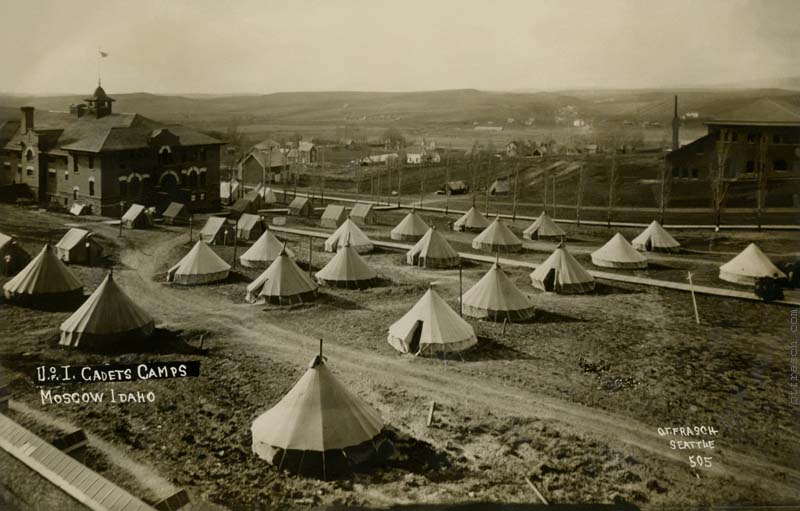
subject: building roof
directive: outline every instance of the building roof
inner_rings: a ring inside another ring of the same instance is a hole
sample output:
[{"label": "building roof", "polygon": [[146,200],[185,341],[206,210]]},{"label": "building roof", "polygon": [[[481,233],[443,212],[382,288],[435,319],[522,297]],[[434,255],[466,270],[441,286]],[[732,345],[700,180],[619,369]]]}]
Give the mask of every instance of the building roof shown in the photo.
[{"label": "building roof", "polygon": [[709,125],[748,125],[767,126],[771,125],[778,126],[800,126],[800,108],[783,101],[771,98],[761,98],[724,113],[705,123]]},{"label": "building roof", "polygon": [[[34,130],[40,135],[40,145],[48,149],[53,147],[68,151],[99,152],[126,150],[152,147],[150,142],[152,134],[157,130],[168,130],[178,137],[180,145],[186,146],[203,145],[220,145],[224,142],[184,126],[164,124],[138,114],[122,113],[109,114],[98,118],[91,114],[87,114],[79,118],[65,113],[45,113],[35,112]],[[5,148],[19,149],[24,134],[18,122],[16,131]]]}]

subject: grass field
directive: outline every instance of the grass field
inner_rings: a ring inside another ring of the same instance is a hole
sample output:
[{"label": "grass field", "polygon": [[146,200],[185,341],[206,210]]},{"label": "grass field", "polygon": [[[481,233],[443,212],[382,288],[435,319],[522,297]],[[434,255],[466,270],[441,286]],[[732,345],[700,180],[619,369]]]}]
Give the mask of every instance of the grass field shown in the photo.
[{"label": "grass field", "polygon": [[[376,250],[364,258],[385,279],[382,286],[361,292],[323,288],[316,303],[288,309],[245,304],[244,287],[258,272],[238,269],[226,283],[180,289],[163,283],[164,271],[191,247],[185,229],[161,226],[147,231],[125,231],[119,239],[117,228],[97,221],[0,205],[0,232],[17,235],[25,248],[34,253],[49,238],[56,240],[72,222],[84,223],[94,231],[110,255],[103,267],[70,267],[91,291],[111,266],[126,293],[158,319],[158,349],[111,356],[68,351],[53,345],[60,324],[70,313],[44,313],[0,303],[0,359],[16,400],[97,434],[175,485],[187,488],[204,509],[323,504],[369,505],[479,501],[530,502],[535,498],[523,479],[529,476],[551,503],[626,502],[637,505],[784,504],[800,502],[800,452],[795,441],[798,431],[786,378],[788,308],[698,295],[702,323],[695,326],[688,294],[652,288],[601,283],[595,293],[583,296],[561,296],[535,292],[525,271],[509,270],[510,277],[534,302],[537,312],[533,322],[508,325],[470,320],[481,342],[457,359],[420,359],[398,355],[385,341],[387,327],[413,305],[431,283],[453,307],[458,307],[458,271],[424,271],[403,265],[401,253]],[[322,482],[281,474],[251,453],[249,423],[291,388],[316,349],[317,338],[324,338],[331,369],[346,385],[378,409],[393,431],[399,454],[379,470],[339,481]],[[29,377],[36,365],[200,359],[201,377],[114,385],[115,390],[152,390],[158,397],[153,405],[81,407],[43,407]],[[713,254],[669,256],[643,275],[680,279],[687,269],[696,269],[700,282],[722,285],[715,277],[717,265],[755,239],[776,259],[788,257],[797,249],[791,234],[737,232],[716,238]],[[673,451],[657,427],[709,425],[720,429],[711,469],[690,469],[686,451]],[[572,252],[588,267],[587,251],[607,239],[607,230],[568,227]],[[130,476],[123,462],[105,467],[109,478],[143,496],[150,495],[147,482]],[[366,228],[369,237],[385,240],[402,213],[381,213],[379,225]],[[678,236],[688,248],[708,249],[706,231],[687,231]],[[287,237],[302,267],[308,268],[307,240]],[[464,290],[480,278],[487,266],[474,264],[464,267]],[[553,247],[541,243],[519,257],[541,262]],[[311,270],[320,268],[330,257],[316,240]],[[469,234],[445,233],[457,249],[468,250]],[[433,427],[424,426],[431,399],[438,404]],[[233,247],[214,247],[223,258],[232,259]],[[422,216],[444,229],[446,217]],[[35,418],[19,411],[18,418],[36,428]],[[315,221],[293,219],[293,225],[311,227]],[[55,433],[39,425],[46,437]]]}]

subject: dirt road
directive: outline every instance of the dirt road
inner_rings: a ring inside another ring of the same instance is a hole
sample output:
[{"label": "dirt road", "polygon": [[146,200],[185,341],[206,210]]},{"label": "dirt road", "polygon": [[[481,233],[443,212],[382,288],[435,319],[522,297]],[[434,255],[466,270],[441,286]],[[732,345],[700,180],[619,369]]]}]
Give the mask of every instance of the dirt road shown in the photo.
[{"label": "dirt road", "polygon": [[[377,383],[411,390],[415,393],[457,409],[470,410],[489,410],[500,416],[547,418],[558,420],[566,431],[585,433],[614,445],[640,449],[669,462],[685,464],[685,453],[668,449],[666,439],[658,435],[656,426],[680,426],[671,424],[646,424],[622,415],[615,414],[538,394],[532,389],[492,385],[486,380],[429,365],[409,363],[408,359],[389,358],[380,354],[329,343],[325,351],[335,363],[336,373],[363,395],[372,396]],[[234,343],[268,353],[271,358],[297,365],[303,364],[317,346],[317,340],[278,327],[259,317],[259,308],[248,305],[220,303],[217,295],[185,292],[171,288],[152,279],[171,250],[188,240],[185,234],[171,237],[160,236],[155,244],[144,248],[124,247],[119,260],[129,269],[116,273],[124,282],[126,290],[146,309],[158,312],[159,318],[169,327],[184,328],[212,324],[231,333],[221,342]],[[780,501],[797,501],[800,497],[800,471],[795,470],[726,448],[716,453],[722,461],[708,472],[722,478],[732,478],[745,485],[755,485]]]}]

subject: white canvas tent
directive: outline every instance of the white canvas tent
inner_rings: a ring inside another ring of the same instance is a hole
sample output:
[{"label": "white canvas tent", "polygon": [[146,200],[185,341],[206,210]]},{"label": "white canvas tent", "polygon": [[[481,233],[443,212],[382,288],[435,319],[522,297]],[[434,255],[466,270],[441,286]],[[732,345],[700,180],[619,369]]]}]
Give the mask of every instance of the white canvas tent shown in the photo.
[{"label": "white canvas tent", "polygon": [[71,206],[69,211],[72,215],[76,216],[80,216],[89,215],[91,212],[91,206],[75,202]]},{"label": "white canvas tent", "polygon": [[345,242],[345,246],[339,249],[336,254],[316,275],[317,280],[322,284],[334,287],[340,287],[362,289],[374,286],[378,278],[377,272],[371,269],[358,253],[348,242]]},{"label": "white canvas tent", "polygon": [[350,213],[349,217],[359,225],[375,224],[377,222],[375,211],[372,204],[356,203],[353,207]]},{"label": "white canvas tent", "polygon": [[498,215],[491,224],[473,239],[472,244],[472,248],[494,252],[517,252],[522,250],[522,242],[501,220]]},{"label": "white canvas tent", "polygon": [[430,287],[420,300],[401,318],[389,327],[387,342],[398,351],[418,355],[430,355],[454,353],[466,350],[477,344],[477,338],[471,325],[460,316]]},{"label": "white canvas tent", "polygon": [[374,248],[371,241],[352,219],[348,218],[331,236],[326,239],[324,244],[326,252],[335,252],[347,242],[359,253],[363,253],[370,252]]},{"label": "white canvas tent", "polygon": [[251,268],[265,268],[280,255],[281,251],[285,250],[286,254],[291,258],[295,258],[295,254],[292,250],[285,248],[283,243],[276,238],[267,227],[258,240],[240,256],[240,262],[243,266]]},{"label": "white canvas tent", "polygon": [[94,238],[92,233],[86,230],[77,228],[71,228],[59,241],[55,246],[55,250],[58,258],[65,262],[77,264],[89,264],[96,263],[103,254],[103,248]]},{"label": "white canvas tent", "polygon": [[453,226],[453,230],[458,231],[481,231],[490,225],[490,223],[473,205],[467,212],[454,222]]},{"label": "white canvas tent", "polygon": [[211,283],[227,279],[231,266],[220,257],[201,239],[197,241],[191,250],[175,265],[167,271],[167,281],[182,285],[195,285]]},{"label": "white canvas tent", "polygon": [[246,287],[246,300],[250,303],[268,303],[280,305],[288,305],[313,301],[316,297],[318,285],[283,251],[279,255],[262,274]]},{"label": "white canvas tent", "polygon": [[123,346],[127,342],[143,340],[150,336],[154,329],[154,319],[132,301],[116,283],[109,273],[100,285],[77,311],[60,325],[61,335],[59,344],[64,346],[98,348],[114,348]]},{"label": "white canvas tent", "polygon": [[233,244],[234,232],[231,226],[228,226],[227,219],[223,217],[211,216],[207,220],[205,224],[200,231],[200,238],[206,243],[212,245],[216,245]]},{"label": "white canvas tent", "polygon": [[544,291],[568,294],[588,293],[595,288],[595,280],[566,249],[562,244],[540,265],[530,275],[533,286]]},{"label": "white canvas tent", "polygon": [[251,241],[259,238],[264,231],[264,226],[261,217],[258,215],[248,213],[244,213],[239,218],[237,222],[235,223],[236,233],[239,240],[247,240]]},{"label": "white canvas tent", "polygon": [[405,216],[398,225],[391,230],[390,236],[392,240],[409,241],[417,241],[425,235],[429,228],[425,221],[413,210]]},{"label": "white canvas tent", "polygon": [[26,305],[56,307],[71,305],[76,303],[83,299],[83,285],[58,258],[51,246],[47,244],[37,256],[24,268],[3,286],[4,295],[9,301]]},{"label": "white canvas tent", "polygon": [[175,202],[171,202],[165,210],[162,216],[165,224],[172,225],[188,225],[191,215],[189,210],[183,203]]},{"label": "white canvas tent", "polygon": [[507,319],[509,322],[524,321],[534,316],[534,306],[526,295],[521,292],[496,262],[489,271],[471,288],[462,296],[463,313],[470,317],[495,321],[503,321]]},{"label": "white canvas tent", "polygon": [[680,244],[654,219],[650,225],[631,242],[632,246],[637,250],[642,251],[647,251],[676,252],[680,250]]},{"label": "white canvas tent", "polygon": [[289,211],[289,215],[294,216],[301,216],[308,215],[310,211],[310,203],[306,197],[295,197],[291,202],[288,207]]},{"label": "white canvas tent", "polygon": [[254,420],[251,427],[253,452],[266,461],[283,469],[323,478],[352,472],[352,466],[367,461],[380,453],[383,441],[382,434],[384,424],[378,412],[347,389],[330,371],[321,354],[314,357],[305,373],[288,393],[274,406]]},{"label": "white canvas tent", "polygon": [[509,180],[507,178],[503,179],[499,179],[494,181],[490,187],[488,191],[490,195],[507,195],[510,193],[511,189]]},{"label": "white canvas tent", "polygon": [[347,218],[347,211],[343,205],[329,204],[324,211],[320,220],[320,226],[323,227],[337,229]]},{"label": "white canvas tent", "polygon": [[543,211],[537,219],[528,227],[523,232],[523,237],[531,240],[547,238],[553,238],[562,239],[566,236],[566,232],[562,228],[557,225],[547,213]]},{"label": "white canvas tent", "polygon": [[591,254],[592,263],[597,266],[602,267],[628,269],[646,268],[648,263],[647,258],[635,250],[621,233],[616,233],[605,245]]},{"label": "white canvas tent", "polygon": [[152,220],[144,205],[138,204],[132,204],[122,217],[121,220],[123,227],[130,229],[142,229],[152,226]]},{"label": "white canvas tent", "polygon": [[264,206],[276,204],[278,201],[273,189],[269,187],[265,187],[260,190],[260,194],[262,198],[262,202]]},{"label": "white canvas tent", "polygon": [[406,258],[407,264],[426,268],[437,269],[444,269],[458,267],[460,263],[460,257],[458,253],[436,229],[435,227],[430,227],[426,233],[406,254]]},{"label": "white canvas tent", "polygon": [[758,279],[768,277],[777,279],[786,278],[786,274],[776,267],[772,262],[755,243],[751,243],[744,250],[731,260],[720,267],[719,274],[719,278],[729,282],[746,285],[754,285]]},{"label": "white canvas tent", "polygon": [[31,258],[29,254],[11,237],[4,234],[0,233],[0,275],[10,276],[15,274],[21,270],[30,262]]}]

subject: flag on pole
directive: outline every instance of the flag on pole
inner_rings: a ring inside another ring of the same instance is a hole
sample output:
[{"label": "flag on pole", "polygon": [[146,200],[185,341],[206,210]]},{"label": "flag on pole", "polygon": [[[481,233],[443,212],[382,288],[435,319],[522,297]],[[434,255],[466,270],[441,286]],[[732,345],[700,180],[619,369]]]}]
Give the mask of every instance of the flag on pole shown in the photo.
[{"label": "flag on pole", "polygon": [[99,50],[98,50],[101,58],[105,58],[108,57],[109,54],[106,52]]}]

